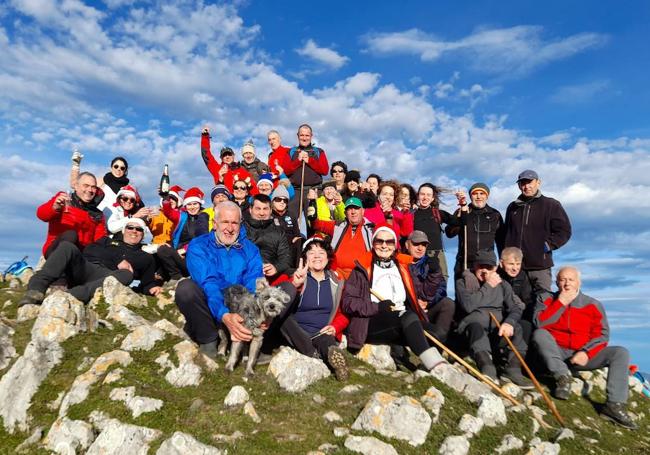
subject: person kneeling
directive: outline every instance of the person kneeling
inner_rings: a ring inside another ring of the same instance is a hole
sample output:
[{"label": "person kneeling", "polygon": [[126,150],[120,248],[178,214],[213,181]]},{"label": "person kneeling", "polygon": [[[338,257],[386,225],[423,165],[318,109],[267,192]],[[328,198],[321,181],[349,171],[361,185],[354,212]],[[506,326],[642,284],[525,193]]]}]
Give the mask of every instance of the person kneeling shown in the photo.
[{"label": "person kneeling", "polygon": [[580,272],[574,267],[562,267],[557,274],[556,283],[559,289],[557,293],[543,295],[538,301],[535,322],[538,328],[533,334],[533,340],[547,367],[556,379],[555,398],[566,400],[570,396],[572,378],[571,370],[591,370],[608,367],[607,386],[607,401],[601,412],[601,416],[627,428],[636,429],[636,425],[627,413],[629,352],[624,347],[608,346],[609,334],[609,327],[604,309],[600,302],[580,292]]},{"label": "person kneeling", "polygon": [[[512,337],[512,342],[522,356],[525,356],[527,347],[523,341],[521,328],[518,323],[523,309],[516,303],[511,286],[500,278],[496,271],[496,256],[492,250],[480,250],[476,255],[471,270],[465,270],[461,279],[456,281],[456,290],[459,306],[465,315],[459,324],[458,331],[468,341],[471,353],[481,372],[496,381],[497,373],[492,354],[505,346],[505,340],[500,338],[505,336]],[[514,352],[508,351],[507,363],[501,378],[514,383],[523,389],[533,389],[533,383],[520,372],[521,365]],[[489,314],[491,313],[501,322],[501,328],[497,330]]]},{"label": "person kneeling", "polygon": [[303,354],[312,357],[320,357],[334,372],[337,379],[343,381],[349,377],[348,365],[342,350],[338,346],[342,336],[342,332],[347,326],[349,321],[340,311],[339,307],[343,286],[336,273],[329,269],[329,264],[333,254],[329,241],[314,236],[305,242],[298,268],[293,276],[292,283],[300,292],[279,329],[290,345]]},{"label": "person kneeling", "polygon": [[[411,256],[396,254],[397,236],[389,226],[380,226],[375,231],[372,238],[372,251],[360,257],[344,287],[341,304],[344,314],[350,318],[350,324],[348,328],[348,349],[359,350],[365,343],[406,345],[417,355],[426,370],[431,370],[445,361],[435,347],[429,346],[424,333],[424,326],[431,330],[425,314],[418,304],[412,278],[408,267],[411,261]],[[371,290],[384,299],[380,300]]]}]

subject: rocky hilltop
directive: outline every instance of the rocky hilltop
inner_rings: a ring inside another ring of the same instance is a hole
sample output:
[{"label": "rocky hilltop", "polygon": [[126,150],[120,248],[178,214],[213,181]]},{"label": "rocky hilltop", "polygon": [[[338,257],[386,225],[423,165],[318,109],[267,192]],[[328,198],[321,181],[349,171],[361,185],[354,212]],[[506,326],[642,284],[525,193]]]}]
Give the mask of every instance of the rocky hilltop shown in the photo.
[{"label": "rocky hilltop", "polygon": [[567,426],[560,429],[537,392],[525,393],[512,384],[505,387],[519,406],[497,396],[458,365],[443,365],[430,374],[423,371],[408,372],[397,370],[386,346],[366,346],[352,363],[351,379],[345,384],[336,381],[321,361],[302,356],[288,347],[277,351],[269,366],[257,366],[255,377],[246,378],[240,365],[233,374],[225,374],[222,363],[203,356],[182,330],[183,321],[173,302],[173,289],[155,298],[142,297],[109,277],[86,307],[61,289],[50,293],[41,306],[15,306],[24,290],[22,281],[14,278],[0,285],[0,453],[117,454],[315,454],[340,453],[389,454],[463,454],[650,453],[650,403],[635,380],[631,379],[630,409],[641,428],[636,432],[625,430],[597,417],[598,404],[604,401],[605,371],[586,373],[574,379],[572,399],[557,404]]}]

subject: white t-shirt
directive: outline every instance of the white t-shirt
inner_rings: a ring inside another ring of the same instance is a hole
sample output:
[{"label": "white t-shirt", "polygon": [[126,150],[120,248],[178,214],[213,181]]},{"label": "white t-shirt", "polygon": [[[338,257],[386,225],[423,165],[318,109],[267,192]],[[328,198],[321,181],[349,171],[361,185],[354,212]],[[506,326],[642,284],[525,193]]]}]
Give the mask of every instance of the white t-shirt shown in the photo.
[{"label": "white t-shirt", "polygon": [[[373,276],[372,289],[385,299],[390,300],[394,303],[394,310],[399,311],[400,315],[406,311],[405,303],[406,301],[406,291],[397,265],[392,261],[389,268],[384,268],[377,265],[373,265]],[[380,301],[375,296],[371,294],[371,301],[376,302]]]}]

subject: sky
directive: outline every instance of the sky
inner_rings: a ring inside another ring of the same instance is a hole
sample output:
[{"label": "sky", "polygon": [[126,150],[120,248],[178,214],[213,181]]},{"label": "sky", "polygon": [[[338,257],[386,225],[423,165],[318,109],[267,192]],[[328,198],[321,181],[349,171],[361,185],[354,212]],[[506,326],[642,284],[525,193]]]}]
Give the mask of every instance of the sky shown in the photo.
[{"label": "sky", "polygon": [[[650,97],[647,78],[650,67],[650,4],[644,1],[614,2],[450,1],[354,2],[240,1],[232,3],[110,0],[83,3],[77,0],[11,0],[0,3],[0,197],[2,201],[0,267],[28,255],[34,265],[46,233],[46,225],[35,218],[35,208],[68,185],[71,152],[77,146],[85,156],[82,169],[105,175],[113,156],[124,155],[129,162],[129,177],[150,204],[158,202],[155,192],[164,163],[169,163],[172,184],[201,186],[208,193],[212,183],[199,155],[200,128],[210,126],[215,147],[230,146],[238,151],[246,140],[253,139],[260,157],[267,157],[266,131],[279,129],[285,145],[295,145],[297,125],[306,122],[313,126],[315,143],[326,150],[330,161],[343,160],[350,167],[415,184],[430,181],[454,190],[481,180],[491,186],[490,204],[503,212],[518,193],[515,182],[518,172],[532,167],[541,175],[543,193],[561,201],[573,222],[574,236],[555,256],[556,265],[575,264],[583,271],[583,292],[602,301],[608,311],[612,343],[629,347],[633,362],[650,371],[650,286],[648,280],[650,249]],[[456,239],[446,242],[449,258],[455,255]],[[446,197],[443,208],[454,210],[452,198]]]}]

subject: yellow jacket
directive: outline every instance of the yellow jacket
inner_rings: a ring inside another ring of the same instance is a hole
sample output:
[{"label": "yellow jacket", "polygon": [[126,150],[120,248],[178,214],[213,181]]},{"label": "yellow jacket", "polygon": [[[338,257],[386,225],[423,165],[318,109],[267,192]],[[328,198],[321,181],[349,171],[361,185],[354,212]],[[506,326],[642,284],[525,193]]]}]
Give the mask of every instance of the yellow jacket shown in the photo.
[{"label": "yellow jacket", "polygon": [[174,225],[174,223],[165,216],[161,210],[159,214],[150,219],[149,224],[149,228],[153,236],[152,243],[157,244],[164,244],[168,243],[171,244]]}]

